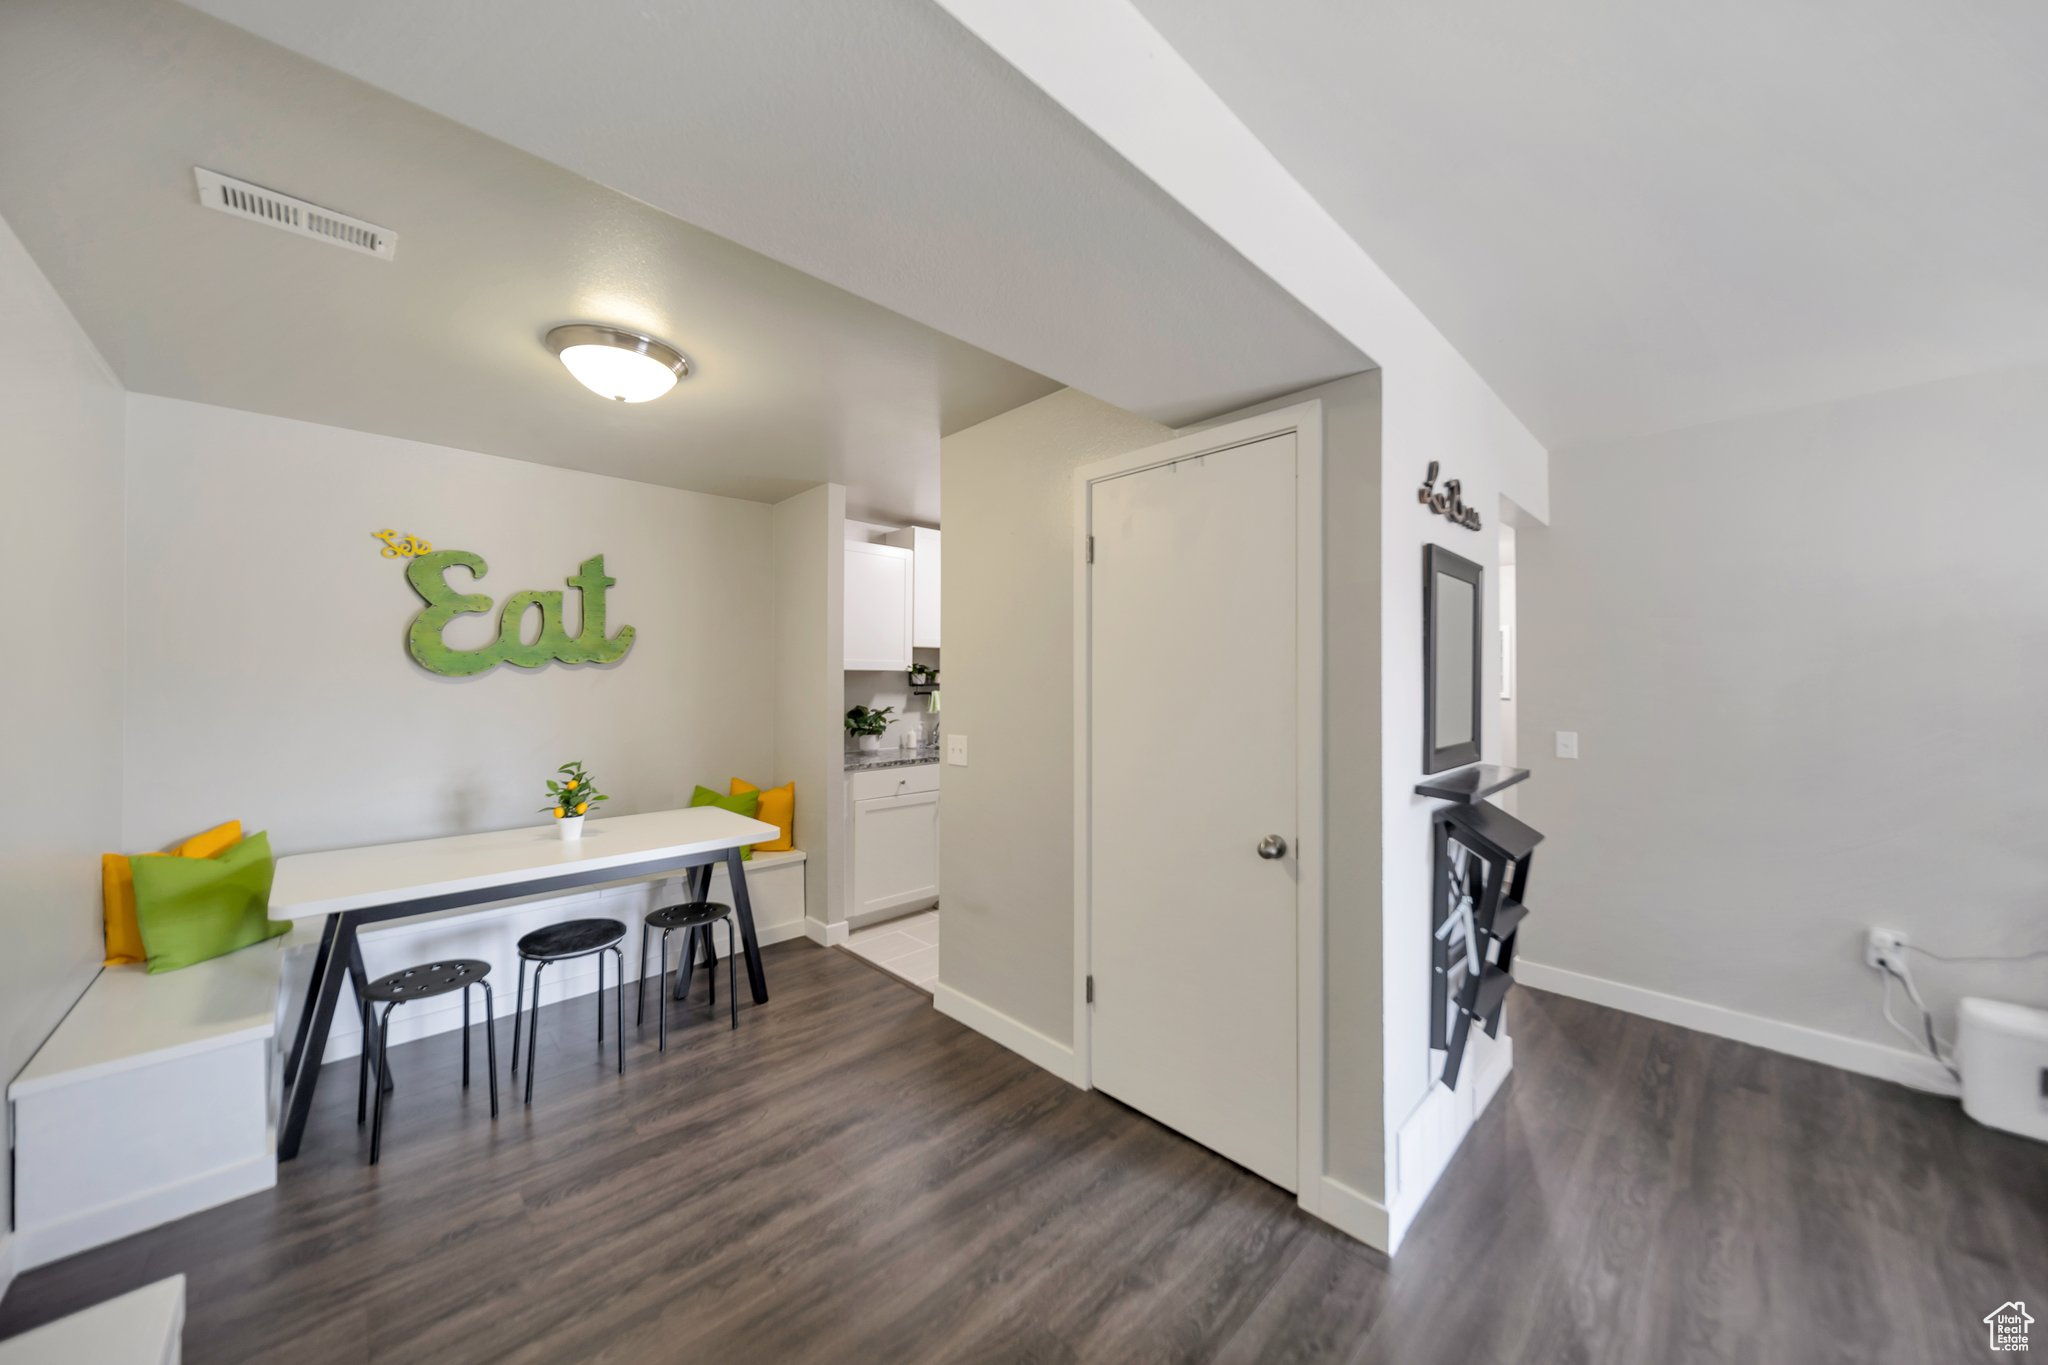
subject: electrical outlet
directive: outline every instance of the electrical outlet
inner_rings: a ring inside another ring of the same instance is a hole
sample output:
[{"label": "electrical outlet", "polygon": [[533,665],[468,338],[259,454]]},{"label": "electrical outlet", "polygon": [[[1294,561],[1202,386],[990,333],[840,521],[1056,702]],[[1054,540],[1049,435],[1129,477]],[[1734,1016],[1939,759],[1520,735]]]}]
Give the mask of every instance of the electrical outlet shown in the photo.
[{"label": "electrical outlet", "polygon": [[1578,740],[1578,732],[1558,731],[1555,735],[1555,755],[1558,759],[1575,760],[1579,757]]},{"label": "electrical outlet", "polygon": [[1906,935],[1899,931],[1873,927],[1867,931],[1865,947],[1865,964],[1872,969],[1890,968],[1895,971],[1903,972],[1905,967],[1904,959]]},{"label": "electrical outlet", "polygon": [[968,766],[967,736],[960,734],[947,734],[946,739],[946,761],[949,766]]}]

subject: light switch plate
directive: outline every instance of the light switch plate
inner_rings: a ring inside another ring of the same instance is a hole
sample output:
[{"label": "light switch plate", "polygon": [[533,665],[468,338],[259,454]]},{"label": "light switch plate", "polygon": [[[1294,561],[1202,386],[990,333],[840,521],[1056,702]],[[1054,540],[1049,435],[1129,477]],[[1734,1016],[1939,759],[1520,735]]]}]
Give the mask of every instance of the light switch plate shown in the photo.
[{"label": "light switch plate", "polygon": [[1578,733],[1570,731],[1557,731],[1555,739],[1555,754],[1557,758],[1575,760],[1579,757]]},{"label": "light switch plate", "polygon": [[946,738],[946,763],[951,766],[968,766],[967,736],[960,734],[949,734]]}]

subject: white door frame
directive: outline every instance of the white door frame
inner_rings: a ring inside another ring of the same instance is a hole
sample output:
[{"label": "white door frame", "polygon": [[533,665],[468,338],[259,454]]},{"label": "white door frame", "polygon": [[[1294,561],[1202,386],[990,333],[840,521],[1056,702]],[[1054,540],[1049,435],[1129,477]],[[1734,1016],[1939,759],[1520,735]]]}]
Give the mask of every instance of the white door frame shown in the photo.
[{"label": "white door frame", "polygon": [[1297,1194],[1300,1208],[1321,1218],[1325,1108],[1324,965],[1325,931],[1323,513],[1324,453],[1322,404],[1311,400],[1080,467],[1075,475],[1074,673],[1075,755],[1075,913],[1073,1019],[1076,1083],[1092,1089],[1092,1028],[1086,989],[1091,942],[1092,640],[1089,547],[1091,486],[1104,480],[1289,433],[1296,436],[1297,524],[1297,830],[1294,837],[1297,867]]}]

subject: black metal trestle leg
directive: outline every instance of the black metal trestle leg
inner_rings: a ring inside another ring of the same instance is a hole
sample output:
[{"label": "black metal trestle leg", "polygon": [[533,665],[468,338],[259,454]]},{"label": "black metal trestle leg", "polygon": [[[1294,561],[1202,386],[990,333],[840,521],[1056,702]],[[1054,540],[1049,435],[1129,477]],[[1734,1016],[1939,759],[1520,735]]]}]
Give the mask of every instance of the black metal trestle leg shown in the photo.
[{"label": "black metal trestle leg", "polygon": [[470,1008],[470,987],[464,986],[461,992],[463,1018],[462,1023],[463,1070],[462,1081],[464,1089],[470,1085],[471,1058],[470,1031],[471,1027]]},{"label": "black metal trestle leg", "polygon": [[737,1006],[736,965],[739,954],[736,950],[737,946],[733,941],[733,924],[728,920],[728,952],[727,959],[729,982],[729,996],[731,1019],[731,1028],[737,1030]]},{"label": "black metal trestle leg", "polygon": [[615,955],[615,979],[618,983],[614,995],[614,1005],[615,1013],[614,1026],[617,1054],[617,1069],[619,1074],[623,1075],[623,972],[624,962],[622,949],[614,947],[608,950]]}]

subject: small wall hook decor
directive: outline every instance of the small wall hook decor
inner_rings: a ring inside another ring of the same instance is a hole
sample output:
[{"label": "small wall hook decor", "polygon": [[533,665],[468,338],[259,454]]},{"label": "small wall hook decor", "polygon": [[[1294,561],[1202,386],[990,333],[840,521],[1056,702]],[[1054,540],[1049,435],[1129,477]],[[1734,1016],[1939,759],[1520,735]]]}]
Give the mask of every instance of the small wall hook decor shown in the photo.
[{"label": "small wall hook decor", "polygon": [[1480,531],[1482,523],[1478,510],[1464,503],[1461,495],[1462,481],[1454,479],[1446,481],[1441,492],[1435,489],[1441,465],[1438,461],[1430,461],[1425,479],[1418,489],[1418,501],[1436,514],[1443,516],[1452,523],[1473,531]]}]

